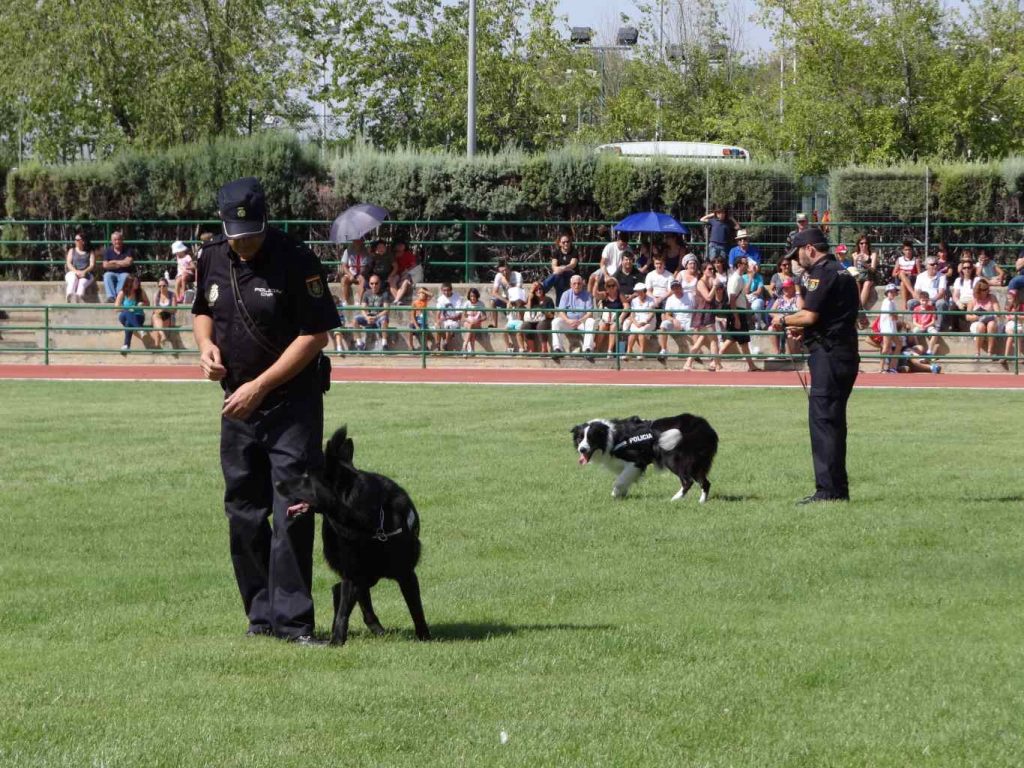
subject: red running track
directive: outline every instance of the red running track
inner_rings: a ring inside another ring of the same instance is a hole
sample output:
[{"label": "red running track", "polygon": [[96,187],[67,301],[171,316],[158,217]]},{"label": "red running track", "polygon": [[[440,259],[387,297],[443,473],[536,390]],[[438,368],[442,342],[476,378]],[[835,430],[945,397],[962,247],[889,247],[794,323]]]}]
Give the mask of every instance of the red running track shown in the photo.
[{"label": "red running track", "polygon": [[[686,372],[679,370],[623,370],[572,368],[496,368],[480,367],[442,368],[386,367],[338,367],[336,362],[332,377],[333,382],[420,383],[454,383],[510,385],[552,385],[695,386],[763,387],[802,387],[796,372],[763,372],[721,371],[714,373],[704,371]],[[200,381],[202,377],[197,366],[147,365],[13,365],[0,365],[0,379],[48,380]],[[886,374],[861,372],[857,380],[857,388],[900,388],[1021,389],[1024,385],[1024,377],[1011,374]]]}]

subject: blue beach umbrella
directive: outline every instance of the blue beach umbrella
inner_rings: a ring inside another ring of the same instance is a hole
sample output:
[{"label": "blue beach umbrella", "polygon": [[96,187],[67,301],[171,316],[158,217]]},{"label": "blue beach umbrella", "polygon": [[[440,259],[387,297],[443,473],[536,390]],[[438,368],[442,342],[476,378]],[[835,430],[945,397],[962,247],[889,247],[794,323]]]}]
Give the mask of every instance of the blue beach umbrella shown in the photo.
[{"label": "blue beach umbrella", "polygon": [[674,233],[682,235],[688,235],[689,231],[687,227],[678,222],[675,218],[668,214],[652,211],[630,214],[614,226],[616,231],[644,233]]}]

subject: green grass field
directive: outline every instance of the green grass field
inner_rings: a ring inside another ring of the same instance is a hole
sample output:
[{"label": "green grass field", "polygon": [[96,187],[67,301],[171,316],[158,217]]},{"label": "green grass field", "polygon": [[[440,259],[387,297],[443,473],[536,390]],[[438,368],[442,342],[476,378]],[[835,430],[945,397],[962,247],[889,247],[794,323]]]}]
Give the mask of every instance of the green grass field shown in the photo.
[{"label": "green grass field", "polygon": [[[379,584],[374,601],[389,636],[372,638],[355,613],[348,646],[316,649],[242,637],[246,624],[231,574],[217,453],[218,390],[210,384],[1,383],[0,492],[4,538],[0,568],[0,765],[5,766],[647,766],[1015,766],[1024,763],[1024,553],[1019,425],[1024,393],[863,390],[851,400],[851,504],[796,508],[792,501],[813,490],[803,394],[800,390],[549,388],[335,385],[327,400],[327,429],[348,422],[359,466],[391,474],[408,489],[421,512],[425,547],[419,575],[435,643],[416,643],[396,584]],[[610,499],[611,475],[600,467],[577,467],[568,429],[596,415],[665,415],[686,410],[706,415],[722,437],[709,504],[667,502],[678,486],[669,474],[650,474],[624,502]],[[328,629],[332,577],[318,554],[315,589],[319,629]]]}]

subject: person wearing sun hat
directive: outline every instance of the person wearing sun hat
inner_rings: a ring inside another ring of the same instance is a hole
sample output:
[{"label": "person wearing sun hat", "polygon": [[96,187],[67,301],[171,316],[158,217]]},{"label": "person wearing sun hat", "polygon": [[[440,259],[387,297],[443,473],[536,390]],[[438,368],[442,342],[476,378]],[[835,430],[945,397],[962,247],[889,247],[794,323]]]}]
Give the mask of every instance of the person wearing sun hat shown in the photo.
[{"label": "person wearing sun hat", "polygon": [[857,318],[860,306],[856,280],[829,255],[829,242],[819,228],[808,228],[795,236],[785,258],[798,258],[805,271],[803,283],[803,308],[793,314],[777,316],[772,323],[773,330],[801,333],[810,353],[808,361],[812,382],[808,394],[808,417],[816,488],[815,493],[801,500],[800,504],[850,500],[846,466],[847,404],[857,376],[860,358],[858,353]]},{"label": "person wearing sun hat", "polygon": [[313,515],[288,516],[289,500],[276,491],[274,483],[295,477],[323,465],[323,397],[330,375],[320,352],[340,320],[319,260],[306,246],[268,223],[265,193],[258,179],[249,177],[228,182],[218,191],[217,202],[224,235],[207,244],[198,263],[193,329],[204,377],[220,383],[225,393],[220,415],[220,460],[225,483],[224,501],[232,562],[248,625],[247,636],[267,635],[315,646],[312,592]]}]

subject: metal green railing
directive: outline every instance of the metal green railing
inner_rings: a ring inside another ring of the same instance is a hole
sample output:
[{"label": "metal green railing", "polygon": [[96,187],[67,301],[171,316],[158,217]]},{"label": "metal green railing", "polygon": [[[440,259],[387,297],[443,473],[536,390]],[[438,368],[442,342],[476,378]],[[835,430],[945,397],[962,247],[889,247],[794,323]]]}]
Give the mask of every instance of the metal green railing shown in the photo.
[{"label": "metal green railing", "polygon": [[[353,324],[358,316],[370,307],[352,306],[345,308],[346,326],[332,331],[333,340],[342,347],[341,354],[417,358],[424,369],[430,359],[465,356],[483,358],[549,358],[555,355],[551,343],[556,333],[575,339],[590,334],[609,342],[590,352],[564,352],[565,356],[593,361],[610,357],[618,370],[627,359],[656,360],[707,359],[718,365],[726,361],[748,360],[802,366],[806,358],[805,352],[788,353],[780,334],[751,326],[751,354],[700,349],[699,356],[686,347],[689,339],[709,337],[727,342],[730,332],[720,327],[723,318],[735,312],[729,309],[691,311],[718,317],[717,327],[685,331],[655,329],[638,331],[623,327],[623,320],[631,310],[598,309],[593,312],[615,317],[606,331],[531,329],[538,349],[521,350],[521,335],[510,352],[502,341],[507,327],[452,328],[451,332],[459,344],[471,332],[489,340],[483,348],[469,353],[463,349],[439,349],[436,343],[447,331],[438,325],[436,308],[414,310],[406,306],[390,306],[387,329],[361,329]],[[116,334],[118,340],[127,329],[120,324],[54,322],[56,314],[63,312],[117,312],[121,309],[109,304],[39,304],[2,306],[9,320],[0,322],[0,354],[42,354],[44,364],[50,364],[52,356],[64,354],[124,354],[118,345],[106,348],[55,345],[53,335],[68,333]],[[1005,351],[982,359],[998,363],[1018,376],[1021,371],[1021,349],[1024,344],[1024,312],[992,312],[999,320],[1014,319],[1016,332],[974,333],[967,331],[943,331],[938,335],[944,339],[996,338]],[[145,342],[147,335],[162,331],[173,336],[172,349],[135,348],[126,354],[193,356],[198,353],[184,344],[191,326],[187,323],[162,329],[150,324],[132,330]],[[355,350],[353,340],[365,333],[381,335],[389,340],[404,335],[418,342],[418,349],[404,349],[391,342],[384,350]],[[41,344],[34,348],[4,348],[2,335],[11,332],[31,332],[41,335]],[[646,350],[646,341],[661,336],[674,340],[679,351],[662,354]],[[980,359],[974,354],[943,354],[933,358],[943,363],[974,363]],[[641,339],[640,353],[624,351],[619,344],[632,335]],[[899,357],[880,349],[877,353],[861,353],[861,359],[868,362]],[[524,310],[512,308],[484,308],[484,315],[496,318]],[[20,313],[42,314],[41,322],[19,322],[13,317]],[[753,318],[773,313],[770,309],[734,311]],[[964,317],[972,312],[953,310],[943,313],[944,318]],[[189,317],[190,305],[177,305],[178,319]],[[873,337],[877,333],[869,328],[859,332],[859,337]],[[900,336],[924,336],[924,332],[902,331]],[[863,313],[868,319],[881,315],[878,309]],[[775,352],[760,348],[761,343],[777,346]],[[913,314],[908,309],[895,313],[903,316]],[[558,308],[543,310],[557,314]],[[151,312],[154,308],[146,306],[143,311]]]}]

